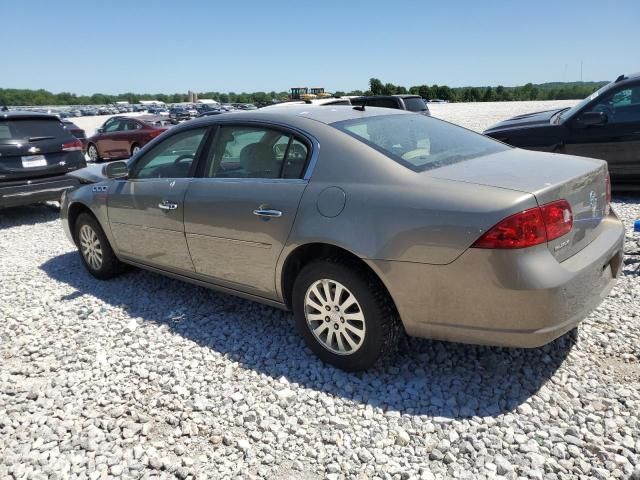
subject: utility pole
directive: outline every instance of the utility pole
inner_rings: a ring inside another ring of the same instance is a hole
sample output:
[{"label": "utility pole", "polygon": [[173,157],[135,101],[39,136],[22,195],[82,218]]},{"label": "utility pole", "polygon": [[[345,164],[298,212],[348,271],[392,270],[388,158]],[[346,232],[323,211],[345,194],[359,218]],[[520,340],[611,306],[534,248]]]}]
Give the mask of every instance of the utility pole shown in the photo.
[{"label": "utility pole", "polygon": [[583,62],[581,59],[580,74],[580,80],[582,83],[583,79]]}]

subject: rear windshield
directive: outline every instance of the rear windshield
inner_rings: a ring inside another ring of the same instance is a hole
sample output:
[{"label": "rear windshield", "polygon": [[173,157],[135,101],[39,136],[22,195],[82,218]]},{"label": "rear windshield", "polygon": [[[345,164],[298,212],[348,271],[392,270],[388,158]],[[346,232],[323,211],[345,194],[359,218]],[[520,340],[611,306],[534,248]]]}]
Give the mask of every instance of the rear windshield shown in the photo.
[{"label": "rear windshield", "polygon": [[415,114],[374,116],[351,120],[336,122],[331,125],[370,146],[410,169],[417,172],[433,169],[481,156],[508,150],[508,146],[460,127],[426,116]]},{"label": "rear windshield", "polygon": [[407,98],[403,98],[405,105],[407,110],[417,112],[421,112],[427,110],[426,104],[422,98],[414,97]]},{"label": "rear windshield", "polygon": [[58,120],[34,119],[13,119],[9,120],[0,120],[0,144],[10,140],[15,140],[36,141],[44,137],[51,138],[63,138],[69,136],[68,132],[64,128],[62,123]]}]

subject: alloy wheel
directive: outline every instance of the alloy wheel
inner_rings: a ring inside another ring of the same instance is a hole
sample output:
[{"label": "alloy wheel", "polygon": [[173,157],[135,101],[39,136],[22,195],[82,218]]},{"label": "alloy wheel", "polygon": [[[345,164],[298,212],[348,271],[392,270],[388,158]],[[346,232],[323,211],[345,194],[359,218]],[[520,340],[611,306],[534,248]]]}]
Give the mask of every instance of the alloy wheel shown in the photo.
[{"label": "alloy wheel", "polygon": [[87,152],[90,160],[94,162],[96,162],[98,158],[97,150],[95,146],[94,145],[90,145]]},{"label": "alloy wheel", "polygon": [[99,238],[91,226],[84,224],[80,230],[80,244],[83,257],[92,269],[98,270],[102,267],[103,259],[103,253]]},{"label": "alloy wheel", "polygon": [[361,307],[353,293],[343,285],[335,280],[321,279],[311,284],[306,293],[304,311],[308,326],[316,339],[327,349],[337,355],[350,355],[356,352],[364,343],[366,331],[366,324],[364,314]]},{"label": "alloy wheel", "polygon": [[137,145],[133,147],[132,152],[132,156],[136,155],[137,153],[140,149],[141,148]]}]

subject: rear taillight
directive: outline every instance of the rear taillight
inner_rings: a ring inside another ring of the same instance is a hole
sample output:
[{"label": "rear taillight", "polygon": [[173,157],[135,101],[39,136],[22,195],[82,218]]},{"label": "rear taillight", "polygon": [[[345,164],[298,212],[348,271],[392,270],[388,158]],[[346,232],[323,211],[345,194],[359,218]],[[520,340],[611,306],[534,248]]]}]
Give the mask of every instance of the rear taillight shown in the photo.
[{"label": "rear taillight", "polygon": [[76,151],[81,151],[82,149],[82,144],[80,140],[76,139],[75,140],[62,144],[61,149],[61,150],[65,152]]},{"label": "rear taillight", "polygon": [[530,247],[555,239],[571,231],[573,224],[573,217],[570,205],[566,200],[559,200],[542,206],[522,211],[503,220],[482,235],[471,247],[477,248],[492,249],[514,249]]},{"label": "rear taillight", "polygon": [[541,209],[537,207],[532,209],[526,210],[506,218],[482,235],[472,246],[476,248],[495,249],[512,249],[529,247],[543,243],[547,241],[546,233]]},{"label": "rear taillight", "polygon": [[167,129],[154,129],[149,132],[148,137],[150,139],[152,139],[162,134]]},{"label": "rear taillight", "polygon": [[573,217],[570,205],[566,200],[561,200],[540,206],[546,229],[547,236],[547,240],[550,241],[560,237],[570,232],[573,226]]},{"label": "rear taillight", "polygon": [[612,198],[610,174],[607,171],[607,174],[605,178],[606,200],[605,207],[605,215],[608,215],[610,210],[610,203]]}]

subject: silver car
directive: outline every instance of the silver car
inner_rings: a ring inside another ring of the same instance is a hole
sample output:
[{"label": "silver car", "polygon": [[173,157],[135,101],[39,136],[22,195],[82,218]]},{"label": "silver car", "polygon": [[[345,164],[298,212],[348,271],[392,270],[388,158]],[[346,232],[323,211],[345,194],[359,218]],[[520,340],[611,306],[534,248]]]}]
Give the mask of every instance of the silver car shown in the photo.
[{"label": "silver car", "polygon": [[397,110],[348,106],[324,107],[305,106],[226,114],[187,122],[161,135],[128,161],[86,168],[79,177],[86,184],[63,196],[61,221],[90,273],[103,280],[115,276],[125,263],[292,311],[300,332],[309,347],[323,360],[347,370],[365,369],[393,348],[401,334],[461,342],[518,347],[539,347],[572,329],[606,297],[622,267],[623,226],[611,209],[607,167],[603,161],[516,149],[440,120]]}]

